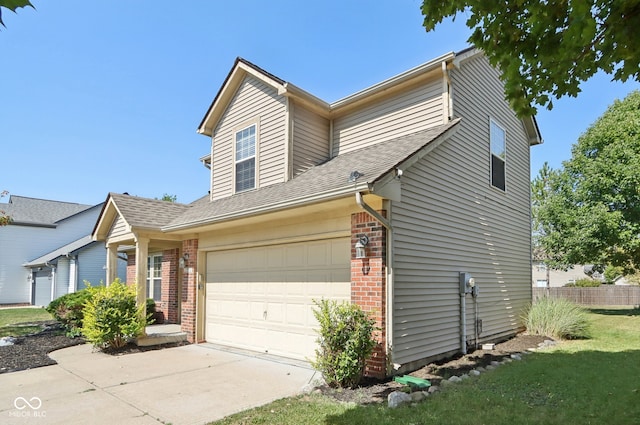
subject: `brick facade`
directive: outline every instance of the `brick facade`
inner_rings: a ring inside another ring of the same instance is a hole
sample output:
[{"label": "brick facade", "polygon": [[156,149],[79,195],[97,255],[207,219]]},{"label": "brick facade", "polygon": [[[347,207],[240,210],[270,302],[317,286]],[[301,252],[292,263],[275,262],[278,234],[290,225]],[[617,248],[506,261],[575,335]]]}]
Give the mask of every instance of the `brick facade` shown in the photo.
[{"label": "brick facade", "polygon": [[[178,286],[179,272],[178,268],[179,252],[178,248],[163,251],[162,267],[161,274],[162,279],[161,300],[156,302],[156,311],[163,313],[163,318],[166,323],[179,323],[178,310]],[[130,285],[136,283],[136,254],[132,252],[128,254],[126,272],[126,283]]]},{"label": "brick facade", "polygon": [[133,253],[128,253],[127,259],[126,274],[126,283],[129,285],[134,284],[136,279],[136,258],[135,253],[131,252]]},{"label": "brick facade", "polygon": [[156,303],[157,311],[161,311],[164,316],[165,323],[179,323],[178,312],[178,272],[179,248],[163,250],[162,266],[162,270],[161,274],[162,278],[161,301]]},{"label": "brick facade", "polygon": [[182,283],[181,324],[182,331],[186,333],[188,341],[192,343],[196,342],[196,326],[197,304],[197,277],[198,239],[184,240],[183,243],[182,253],[188,255],[189,259],[182,273]]},{"label": "brick facade", "polygon": [[[374,335],[378,343],[371,358],[367,363],[365,371],[366,376],[382,378],[387,375],[386,336],[386,306],[385,302],[386,292],[386,241],[387,235],[386,228],[373,217],[366,212],[359,212],[351,215],[351,302],[360,306],[364,311],[369,312],[375,320],[375,325],[378,329]],[[355,245],[361,235],[366,235],[370,240],[366,247],[367,253],[367,259],[355,259]],[[386,211],[380,211],[381,216],[386,216]]]}]

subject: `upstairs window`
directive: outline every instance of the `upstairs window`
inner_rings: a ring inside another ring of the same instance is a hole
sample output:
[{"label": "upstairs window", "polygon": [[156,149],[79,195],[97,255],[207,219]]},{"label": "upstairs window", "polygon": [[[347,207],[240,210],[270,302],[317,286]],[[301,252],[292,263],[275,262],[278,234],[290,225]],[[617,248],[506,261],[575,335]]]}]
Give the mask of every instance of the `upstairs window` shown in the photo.
[{"label": "upstairs window", "polygon": [[491,185],[503,191],[506,191],[506,132],[504,128],[491,119],[490,122],[490,139],[491,161]]},{"label": "upstairs window", "polygon": [[256,166],[256,125],[252,125],[235,133],[235,192],[240,192],[255,188]]}]

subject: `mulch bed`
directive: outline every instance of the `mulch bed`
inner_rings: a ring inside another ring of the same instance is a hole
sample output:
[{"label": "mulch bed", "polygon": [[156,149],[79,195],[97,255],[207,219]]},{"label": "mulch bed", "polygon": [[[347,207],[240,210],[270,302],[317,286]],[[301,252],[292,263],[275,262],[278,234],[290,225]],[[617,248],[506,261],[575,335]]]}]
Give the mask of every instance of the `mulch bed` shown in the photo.
[{"label": "mulch bed", "polygon": [[[14,345],[6,346],[0,346],[0,374],[57,364],[48,356],[49,352],[72,346],[87,343],[82,337],[71,338],[66,336],[62,325],[54,321],[32,323],[43,326],[43,331],[34,334],[16,338]],[[154,346],[140,347],[132,343],[118,349],[103,350],[105,353],[113,355],[123,355],[179,346],[189,344],[185,343],[173,343]]]},{"label": "mulch bed", "polygon": [[[53,321],[39,323],[45,328],[39,333],[17,338],[14,345],[0,347],[0,374],[56,364],[48,355],[51,351],[85,343],[84,338],[70,338],[66,336],[61,325]],[[511,339],[496,345],[494,350],[478,350],[463,356],[459,356],[430,364],[409,374],[419,378],[427,379],[434,385],[438,385],[442,380],[454,375],[460,375],[481,366],[487,366],[493,361],[499,361],[515,353],[520,353],[539,346],[538,344],[551,338],[523,334],[519,334]],[[351,402],[359,404],[369,404],[386,402],[388,394],[404,386],[390,379],[384,381],[365,378],[359,387],[352,389],[336,389],[325,386],[319,388],[318,391],[341,402]],[[184,342],[145,347],[139,347],[132,343],[118,349],[103,351],[112,355],[123,355],[179,346],[189,344]]]},{"label": "mulch bed", "polygon": [[17,337],[14,345],[0,347],[0,374],[35,368],[55,364],[57,363],[47,355],[52,351],[68,347],[85,343],[84,338],[70,338],[66,336],[64,330],[60,324],[54,321],[34,323],[44,326],[41,332],[32,335]]}]

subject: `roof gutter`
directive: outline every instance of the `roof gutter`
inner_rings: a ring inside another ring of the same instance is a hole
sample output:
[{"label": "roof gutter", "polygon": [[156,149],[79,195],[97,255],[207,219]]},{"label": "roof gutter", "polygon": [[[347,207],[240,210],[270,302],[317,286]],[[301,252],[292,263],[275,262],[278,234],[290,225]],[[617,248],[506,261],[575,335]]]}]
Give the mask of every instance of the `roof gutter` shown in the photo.
[{"label": "roof gutter", "polygon": [[356,195],[356,202],[358,206],[367,212],[375,218],[388,230],[392,230],[390,222],[384,217],[376,211],[369,205],[364,201],[362,192],[356,192],[355,197]]},{"label": "roof gutter", "polygon": [[264,205],[243,210],[240,214],[236,211],[222,214],[212,219],[202,219],[185,224],[164,226],[160,230],[164,232],[183,230],[206,225],[216,224],[221,222],[244,218],[270,212],[274,212],[285,209],[302,206],[322,201],[326,201],[347,196],[355,192],[370,190],[368,183],[364,182],[355,186],[350,186],[341,188],[308,196],[301,197],[274,204]]}]

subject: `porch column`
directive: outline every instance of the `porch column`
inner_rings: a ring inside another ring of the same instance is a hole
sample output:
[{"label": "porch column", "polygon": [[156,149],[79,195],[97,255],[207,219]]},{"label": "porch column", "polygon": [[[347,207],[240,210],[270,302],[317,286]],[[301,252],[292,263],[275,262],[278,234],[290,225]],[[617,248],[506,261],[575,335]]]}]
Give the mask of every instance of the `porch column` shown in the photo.
[{"label": "porch column", "polygon": [[[135,278],[135,282],[137,286],[137,306],[145,306],[147,297],[146,285],[147,279],[147,264],[149,240],[148,238],[140,237],[136,237],[136,257]],[[143,309],[141,314],[143,318],[146,317],[146,313]]]},{"label": "porch column", "polygon": [[109,244],[107,247],[107,257],[106,268],[107,266],[106,275],[106,280],[105,284],[108,285],[112,283],[117,277],[117,244]]},{"label": "porch column", "polygon": [[68,293],[72,293],[76,291],[77,287],[77,277],[78,279],[77,266],[78,259],[77,255],[76,257],[71,257],[70,259],[69,270],[69,280]]}]

